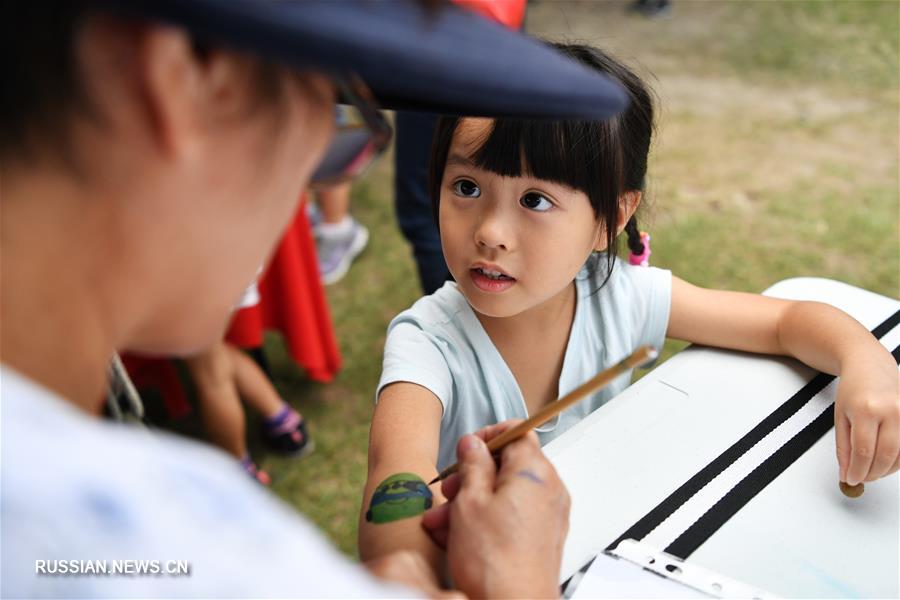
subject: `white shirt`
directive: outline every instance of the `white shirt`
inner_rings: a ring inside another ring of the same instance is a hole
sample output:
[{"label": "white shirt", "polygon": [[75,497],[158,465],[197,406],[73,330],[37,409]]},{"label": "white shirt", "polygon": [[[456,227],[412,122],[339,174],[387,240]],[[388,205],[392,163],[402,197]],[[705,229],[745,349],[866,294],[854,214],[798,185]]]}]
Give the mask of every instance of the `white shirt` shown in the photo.
[{"label": "white shirt", "polygon": [[[439,470],[454,463],[457,439],[485,426],[513,418],[525,419],[528,415],[524,399],[515,378],[455,283],[449,282],[432,295],[423,298],[395,318],[389,326],[384,355],[383,369],[376,396],[389,384],[402,381],[421,385],[435,394],[443,406],[438,463]],[[607,284],[598,290],[606,272],[604,255],[599,255],[583,268],[575,280],[577,303],[559,382],[558,397],[564,395],[643,345],[662,347],[667,329],[671,300],[671,272],[657,268],[632,266],[617,260]],[[537,430],[541,443],[545,444],[562,433],[627,387],[632,379],[630,371],[616,379],[604,389],[583,400]]]},{"label": "white shirt", "polygon": [[[2,412],[2,482],[0,500],[2,515],[2,590],[4,597],[391,597],[408,595],[408,590],[383,584],[333,549],[313,526],[247,476],[236,461],[216,449],[167,434],[93,418],[6,366],[0,367],[0,408]],[[111,571],[114,561],[159,561],[159,569],[178,571],[177,560],[190,563],[190,575],[36,575],[37,560],[45,561],[43,569],[61,568],[57,561],[70,561],[65,568],[89,571],[92,567],[81,561],[103,561]]]}]

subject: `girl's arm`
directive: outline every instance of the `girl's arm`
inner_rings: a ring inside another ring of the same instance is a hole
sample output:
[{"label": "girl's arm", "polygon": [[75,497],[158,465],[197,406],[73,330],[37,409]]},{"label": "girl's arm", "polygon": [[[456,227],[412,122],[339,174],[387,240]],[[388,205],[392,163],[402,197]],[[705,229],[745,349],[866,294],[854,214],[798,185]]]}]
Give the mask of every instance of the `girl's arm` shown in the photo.
[{"label": "girl's arm", "polygon": [[[412,383],[398,382],[385,387],[381,392],[375,408],[370,435],[368,472],[359,524],[359,553],[363,561],[381,557],[397,551],[411,550],[422,555],[434,572],[436,586],[443,580],[444,554],[421,527],[421,515],[380,523],[367,520],[366,515],[376,488],[388,478],[399,473],[413,473],[427,483],[437,475],[436,467],[438,455],[442,406],[437,397],[428,389]],[[445,501],[438,483],[429,488],[433,494],[432,502],[435,507]]]},{"label": "girl's arm", "polygon": [[841,377],[835,408],[835,426],[840,479],[852,485],[864,481],[871,481],[897,471],[900,464],[900,389],[896,362],[891,355],[864,327],[844,312],[823,303],[785,300],[744,293],[701,289],[673,276],[671,310],[667,336],[700,344],[753,352],[793,356],[816,369]]}]

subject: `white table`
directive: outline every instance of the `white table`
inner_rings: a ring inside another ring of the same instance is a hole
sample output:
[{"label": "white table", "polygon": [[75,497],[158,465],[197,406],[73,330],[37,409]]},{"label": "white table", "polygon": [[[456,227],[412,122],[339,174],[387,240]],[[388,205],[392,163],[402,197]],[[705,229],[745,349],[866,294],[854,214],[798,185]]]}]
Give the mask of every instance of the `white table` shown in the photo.
[{"label": "white table", "polygon": [[[562,570],[563,581],[618,538],[752,430],[814,378],[815,372],[794,360],[691,347],[673,357],[544,448],[572,495],[572,511]],[[726,520],[684,558],[692,563],[785,597],[899,597],[898,474],[868,485],[859,499],[846,499],[839,490],[834,431],[832,427]],[[683,502],[674,502],[662,512],[671,515],[639,540],[661,550],[683,534],[729,490],[746,487],[746,475],[818,416],[820,424],[834,397],[834,382],[822,390],[801,408]],[[776,297],[824,301],[843,309],[871,330],[900,310],[899,301],[834,281],[810,278],[783,280],[764,293]],[[900,327],[891,327],[881,340],[890,351],[900,345]],[[755,471],[765,475],[771,460]]]}]

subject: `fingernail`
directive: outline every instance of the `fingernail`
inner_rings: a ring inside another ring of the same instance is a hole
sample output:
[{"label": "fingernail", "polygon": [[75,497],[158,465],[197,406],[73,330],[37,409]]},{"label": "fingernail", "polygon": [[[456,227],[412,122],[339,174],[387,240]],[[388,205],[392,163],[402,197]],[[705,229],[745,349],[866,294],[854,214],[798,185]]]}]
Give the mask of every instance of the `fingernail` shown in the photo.
[{"label": "fingernail", "polygon": [[464,456],[474,449],[483,447],[484,444],[482,440],[476,436],[472,435],[464,437],[461,443],[460,454],[462,456]]}]

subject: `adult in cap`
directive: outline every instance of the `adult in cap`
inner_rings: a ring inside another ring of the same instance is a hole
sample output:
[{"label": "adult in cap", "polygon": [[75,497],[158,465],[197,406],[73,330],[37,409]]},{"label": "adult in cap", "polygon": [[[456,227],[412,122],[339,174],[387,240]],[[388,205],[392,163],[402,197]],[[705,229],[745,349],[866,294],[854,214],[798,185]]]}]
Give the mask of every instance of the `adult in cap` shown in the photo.
[{"label": "adult in cap", "polygon": [[[116,350],[187,355],[219,339],[236,299],[265,260],[293,212],[300,191],[310,183],[339,181],[355,175],[388,144],[390,131],[377,108],[381,106],[469,114],[599,118],[620,110],[625,101],[617,87],[532,40],[455,9],[402,1],[221,2],[164,0],[96,3],[5,2],[2,39],[6,81],[2,87],[2,329],[2,594],[10,596],[365,596],[442,595],[415,554],[389,557],[365,568],[340,556],[308,522],[254,484],[222,453],[189,441],[110,424],[98,418],[108,362]],[[459,589],[473,596],[553,596],[569,509],[565,490],[532,436],[508,447],[497,470],[480,437],[469,436],[460,441],[461,474],[451,508],[428,522],[446,542],[452,577]],[[359,114],[359,127],[334,127],[335,101],[351,105]]]}]

